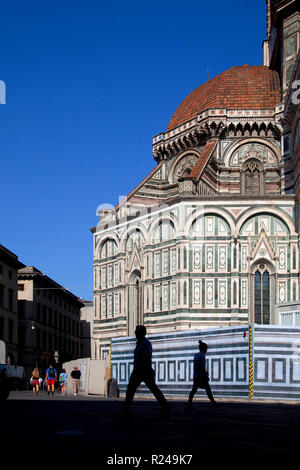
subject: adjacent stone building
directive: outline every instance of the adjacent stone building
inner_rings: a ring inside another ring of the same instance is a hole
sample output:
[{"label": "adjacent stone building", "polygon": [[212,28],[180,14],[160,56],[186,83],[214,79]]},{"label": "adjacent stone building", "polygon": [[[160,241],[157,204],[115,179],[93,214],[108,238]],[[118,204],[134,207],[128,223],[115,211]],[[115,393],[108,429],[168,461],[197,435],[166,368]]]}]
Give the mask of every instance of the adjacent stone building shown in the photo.
[{"label": "adjacent stone building", "polygon": [[192,91],[176,109],[166,129],[153,138],[153,154],[156,164],[152,172],[115,208],[101,210],[99,224],[92,230],[94,242],[94,294],[95,314],[93,337],[98,343],[97,356],[103,358],[108,355],[111,337],[133,335],[136,324],[144,323],[149,333],[166,333],[171,331],[243,324],[247,323],[272,324],[276,321],[275,304],[299,301],[299,224],[298,219],[299,113],[289,118],[291,82],[299,63],[299,9],[297,1],[268,1],[267,39],[264,43],[264,65],[253,66],[245,65],[230,68]]},{"label": "adjacent stone building", "polygon": [[18,273],[18,269],[24,266],[18,259],[18,256],[0,244],[0,340],[4,340],[6,347],[6,363],[10,364],[14,364],[18,362],[18,302],[17,295]]},{"label": "adjacent stone building", "polygon": [[63,363],[80,357],[81,351],[80,309],[85,306],[79,298],[34,267],[29,265],[18,270],[18,292],[19,314],[19,363],[25,367],[27,376],[31,373],[33,367],[37,365],[41,371],[45,371],[50,362],[59,365]]},{"label": "adjacent stone building", "polygon": [[81,347],[80,358],[90,358],[95,359],[95,351],[94,342],[92,336],[92,329],[94,318],[94,306],[92,301],[83,300],[84,305],[81,309],[81,313],[80,317],[81,323]]}]

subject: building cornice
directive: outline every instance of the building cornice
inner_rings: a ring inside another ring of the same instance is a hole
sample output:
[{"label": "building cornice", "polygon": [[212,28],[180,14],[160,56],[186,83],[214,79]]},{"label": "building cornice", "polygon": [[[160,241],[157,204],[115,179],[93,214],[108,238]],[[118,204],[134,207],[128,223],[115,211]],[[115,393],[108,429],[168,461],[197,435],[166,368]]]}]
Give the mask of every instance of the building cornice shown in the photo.
[{"label": "building cornice", "polygon": [[31,280],[35,282],[44,288],[55,289],[56,293],[55,295],[64,297],[74,304],[79,308],[86,306],[77,296],[68,290],[64,287],[60,285],[50,278],[35,268],[30,266],[28,267],[24,267],[18,271],[18,281],[27,280]]},{"label": "building cornice", "polygon": [[282,130],[281,122],[283,113],[283,106],[281,103],[273,109],[247,110],[208,109],[202,112],[191,120],[167,132],[159,134],[153,137],[152,144],[154,160],[159,161],[169,159],[181,152],[201,145],[210,138],[223,138],[227,136],[231,133],[235,135],[243,134],[249,136],[273,136],[280,137]]}]

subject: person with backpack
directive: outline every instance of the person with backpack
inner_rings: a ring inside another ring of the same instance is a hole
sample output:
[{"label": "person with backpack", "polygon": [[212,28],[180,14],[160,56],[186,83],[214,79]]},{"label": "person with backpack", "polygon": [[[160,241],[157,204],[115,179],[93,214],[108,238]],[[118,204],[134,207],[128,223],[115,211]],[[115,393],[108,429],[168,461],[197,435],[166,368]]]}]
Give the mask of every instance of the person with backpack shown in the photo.
[{"label": "person with backpack", "polygon": [[46,394],[50,395],[50,387],[51,389],[52,395],[54,395],[54,389],[57,378],[57,371],[54,369],[52,364],[50,364],[49,367],[46,372],[46,379],[48,387],[48,393]]}]

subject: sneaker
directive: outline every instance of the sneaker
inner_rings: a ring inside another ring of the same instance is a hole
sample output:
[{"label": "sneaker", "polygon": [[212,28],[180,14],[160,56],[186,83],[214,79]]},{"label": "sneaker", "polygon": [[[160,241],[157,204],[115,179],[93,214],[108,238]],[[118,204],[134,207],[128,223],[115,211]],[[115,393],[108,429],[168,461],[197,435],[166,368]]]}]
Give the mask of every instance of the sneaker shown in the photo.
[{"label": "sneaker", "polygon": [[47,395],[50,395],[50,391],[49,392],[48,390]]}]

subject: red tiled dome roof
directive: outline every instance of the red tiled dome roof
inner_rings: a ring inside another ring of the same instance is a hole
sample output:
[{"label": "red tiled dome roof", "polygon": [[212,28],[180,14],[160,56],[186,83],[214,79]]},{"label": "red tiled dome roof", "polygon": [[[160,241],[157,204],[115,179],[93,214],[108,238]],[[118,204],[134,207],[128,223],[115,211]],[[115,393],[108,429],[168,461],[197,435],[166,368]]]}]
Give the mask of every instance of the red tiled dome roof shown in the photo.
[{"label": "red tiled dome roof", "polygon": [[176,110],[172,117],[168,126],[167,131],[173,129],[195,117],[204,110],[211,108],[242,109],[270,109],[281,102],[280,85],[279,74],[265,66],[251,66],[245,65],[232,67],[197,88],[186,97]]}]

